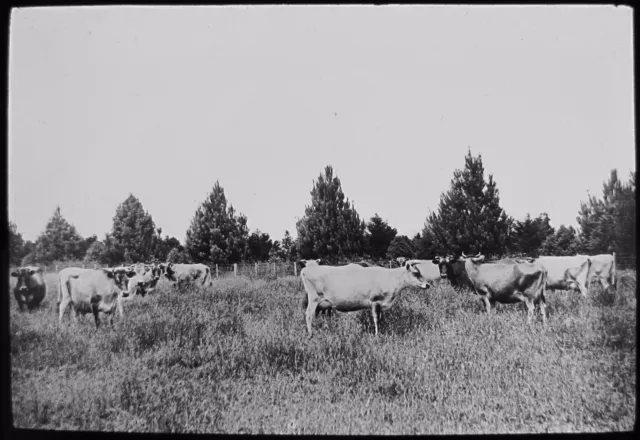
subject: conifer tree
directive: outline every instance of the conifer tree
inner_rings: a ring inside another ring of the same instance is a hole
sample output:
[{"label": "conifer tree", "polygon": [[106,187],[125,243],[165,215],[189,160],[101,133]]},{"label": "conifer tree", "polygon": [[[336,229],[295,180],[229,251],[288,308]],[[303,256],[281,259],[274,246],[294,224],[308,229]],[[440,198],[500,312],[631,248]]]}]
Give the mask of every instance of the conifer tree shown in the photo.
[{"label": "conifer tree", "polygon": [[323,258],[328,261],[336,262],[359,257],[363,254],[365,242],[365,224],[360,219],[353,205],[344,195],[339,178],[333,174],[332,166],[326,166],[324,174],[319,175],[318,182],[314,181],[311,193],[311,205],[305,207],[305,216],[296,223],[298,235],[297,246],[300,258]]},{"label": "conifer tree", "polygon": [[435,242],[434,247],[438,252],[469,253],[481,252],[488,256],[501,255],[506,252],[509,239],[509,233],[512,221],[500,206],[498,190],[492,175],[490,173],[486,182],[484,178],[484,170],[481,155],[474,159],[469,151],[465,158],[465,170],[455,170],[449,191],[442,193],[437,213],[432,213],[428,216],[425,229],[429,230]]},{"label": "conifer tree", "polygon": [[43,233],[37,238],[34,253],[32,256],[33,261],[39,264],[47,264],[56,261],[61,261],[73,259],[82,259],[81,250],[81,244],[83,239],[78,233],[74,225],[71,224],[63,217],[59,206],[57,206],[52,217],[49,220]]},{"label": "conifer tree", "polygon": [[393,228],[376,213],[367,224],[368,238],[368,252],[371,258],[378,260],[385,258],[388,249],[391,243],[397,234],[397,230]]},{"label": "conifer tree", "polygon": [[149,262],[153,254],[155,228],[155,224],[150,214],[145,211],[140,201],[131,193],[125,201],[118,206],[113,221],[111,236],[113,247],[112,251],[115,259],[114,263],[126,263]]},{"label": "conifer tree", "polygon": [[224,191],[217,180],[211,192],[197,210],[186,234],[185,248],[193,261],[209,264],[226,264],[239,262],[246,256],[248,235],[247,218],[243,214],[237,215],[232,205],[227,206],[227,201]]}]

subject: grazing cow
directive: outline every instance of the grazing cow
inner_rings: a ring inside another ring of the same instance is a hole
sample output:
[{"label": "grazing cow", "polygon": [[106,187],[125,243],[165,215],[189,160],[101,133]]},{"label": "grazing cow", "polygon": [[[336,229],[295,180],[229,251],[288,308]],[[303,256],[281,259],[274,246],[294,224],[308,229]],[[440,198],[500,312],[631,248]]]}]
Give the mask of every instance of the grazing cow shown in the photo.
[{"label": "grazing cow", "polygon": [[587,293],[588,275],[591,265],[591,261],[590,257],[584,256],[541,256],[534,261],[543,265],[547,271],[547,283],[546,288],[552,290],[566,290],[579,291],[586,299]]},{"label": "grazing cow", "polygon": [[135,272],[134,276],[130,278],[127,286],[127,290],[131,289],[133,284],[136,284],[136,294],[143,296],[154,291],[157,284],[160,278],[161,271],[157,264],[150,264],[138,263],[127,267],[127,270]]},{"label": "grazing cow", "polygon": [[596,280],[606,292],[614,293],[616,288],[616,271],[615,252],[610,255],[608,254],[602,254],[591,256],[577,255],[583,257],[587,257],[591,262],[587,278],[586,286],[589,291],[594,277]]},{"label": "grazing cow", "polygon": [[455,287],[465,287],[472,288],[472,284],[466,272],[464,261],[461,261],[456,257],[450,254],[445,257],[435,256],[432,261],[434,265],[438,265],[440,272],[440,277],[443,279],[448,279],[451,285]]},{"label": "grazing cow", "polygon": [[81,314],[93,313],[97,329],[100,323],[99,312],[111,314],[111,323],[113,327],[115,311],[120,313],[121,318],[124,319],[122,299],[134,294],[136,290],[135,284],[128,290],[123,290],[121,286],[129,283],[129,278],[136,276],[135,272],[129,271],[124,267],[110,269],[106,268],[93,270],[94,269],[69,268],[63,269],[59,274],[59,293],[58,297],[59,323],[61,324],[66,310],[70,304],[75,311],[74,320]]},{"label": "grazing cow", "polygon": [[464,262],[466,271],[475,291],[485,303],[487,313],[490,313],[491,307],[495,302],[506,303],[524,302],[528,309],[528,322],[531,323],[536,307],[539,303],[543,318],[543,322],[546,326],[547,315],[545,295],[545,288],[547,273],[545,268],[540,263],[503,263],[481,264],[485,257],[479,253],[475,256],[467,256],[463,253],[458,259]]},{"label": "grazing cow", "polygon": [[307,295],[306,323],[310,339],[312,335],[312,323],[316,310],[319,306],[328,307],[344,312],[355,311],[371,307],[375,329],[375,334],[378,335],[378,321],[382,311],[389,309],[397,298],[400,291],[406,287],[413,286],[427,289],[432,281],[437,278],[438,274],[431,262],[419,260],[408,260],[402,268],[389,269],[381,267],[363,267],[356,264],[351,264],[344,266],[329,266],[313,265],[305,267],[301,272],[301,276]]},{"label": "grazing cow", "polygon": [[14,290],[14,296],[18,303],[20,310],[23,311],[25,306],[30,310],[34,309],[42,302],[46,295],[46,284],[43,277],[43,272],[42,268],[34,266],[26,266],[17,269],[11,273],[11,276],[16,277],[17,281]]},{"label": "grazing cow", "polygon": [[209,266],[202,264],[179,264],[169,263],[166,268],[165,276],[176,285],[189,282],[194,282],[201,279],[201,286],[210,286],[213,284]]}]

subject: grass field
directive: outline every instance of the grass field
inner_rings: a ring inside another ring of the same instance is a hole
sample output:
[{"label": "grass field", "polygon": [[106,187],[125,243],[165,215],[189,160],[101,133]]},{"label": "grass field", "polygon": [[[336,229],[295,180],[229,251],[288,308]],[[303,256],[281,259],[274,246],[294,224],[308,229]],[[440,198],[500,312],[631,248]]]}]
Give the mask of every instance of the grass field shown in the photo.
[{"label": "grass field", "polygon": [[58,331],[56,320],[56,274],[47,274],[49,292],[41,308],[21,314],[12,295],[10,315],[12,401],[14,427],[26,428],[115,431],[310,434],[413,434],[583,432],[634,430],[636,409],[636,273],[629,271],[619,274],[618,296],[610,296],[597,290],[587,299],[567,292],[547,293],[551,318],[545,331],[538,314],[536,325],[527,326],[524,305],[502,305],[494,316],[486,316],[474,294],[456,292],[446,284],[424,291],[408,289],[384,318],[379,337],[374,336],[370,311],[321,317],[314,321],[314,339],[308,340],[301,307],[303,287],[294,276],[271,281],[236,279],[215,280],[213,288],[174,292],[162,281],[158,292],[125,304],[126,322],[114,331],[103,318],[104,325],[96,331],[92,315],[86,315],[75,329],[67,324]]}]

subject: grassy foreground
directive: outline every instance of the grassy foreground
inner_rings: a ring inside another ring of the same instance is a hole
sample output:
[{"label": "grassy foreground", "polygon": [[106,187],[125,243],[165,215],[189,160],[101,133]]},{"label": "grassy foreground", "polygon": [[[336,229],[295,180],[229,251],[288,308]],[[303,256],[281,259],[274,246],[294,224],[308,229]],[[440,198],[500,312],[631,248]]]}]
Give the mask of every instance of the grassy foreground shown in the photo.
[{"label": "grassy foreground", "polygon": [[539,314],[537,324],[527,327],[525,305],[502,305],[494,316],[485,315],[476,296],[441,285],[426,292],[408,289],[384,318],[379,337],[374,336],[370,311],[316,318],[313,339],[308,341],[301,306],[303,290],[300,280],[291,276],[272,281],[235,279],[215,280],[213,288],[176,291],[161,283],[158,292],[125,304],[126,323],[113,331],[106,320],[96,332],[92,315],[86,315],[75,329],[67,324],[58,331],[56,319],[56,274],[47,274],[49,291],[43,305],[37,311],[20,313],[12,295],[10,315],[12,403],[14,426],[24,428],[115,431],[310,434],[410,434],[586,432],[633,430],[636,410],[636,274],[630,271],[619,274],[618,296],[613,297],[597,291],[588,299],[566,292],[549,293],[550,324],[544,331]]}]

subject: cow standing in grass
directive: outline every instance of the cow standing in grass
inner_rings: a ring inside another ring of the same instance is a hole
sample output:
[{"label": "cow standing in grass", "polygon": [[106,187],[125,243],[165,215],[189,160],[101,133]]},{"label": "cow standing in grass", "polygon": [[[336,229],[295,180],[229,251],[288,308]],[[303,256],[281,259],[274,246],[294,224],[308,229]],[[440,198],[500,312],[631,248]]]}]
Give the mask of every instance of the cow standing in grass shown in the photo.
[{"label": "cow standing in grass", "polygon": [[427,289],[432,281],[440,277],[437,267],[429,261],[415,260],[408,260],[403,267],[392,269],[377,267],[363,267],[357,264],[349,264],[345,266],[335,266],[307,265],[301,272],[301,276],[307,295],[306,322],[310,339],[312,335],[312,323],[318,307],[331,308],[344,312],[355,311],[370,308],[372,312],[376,336],[378,332],[378,322],[382,311],[388,310],[394,303],[400,291],[411,286]]},{"label": "cow standing in grass", "polygon": [[531,323],[535,311],[535,307],[539,304],[543,319],[543,323],[546,325],[547,315],[545,295],[545,290],[547,271],[540,263],[490,263],[482,264],[484,256],[479,253],[474,256],[467,256],[463,253],[457,260],[464,262],[466,271],[476,293],[485,304],[487,313],[491,313],[491,308],[496,302],[503,303],[511,303],[524,302],[528,309],[528,322]]},{"label": "cow standing in grass", "polygon": [[615,293],[617,287],[616,284],[616,272],[615,251],[612,255],[606,254],[602,254],[591,256],[578,255],[578,257],[587,257],[591,262],[587,276],[586,285],[588,291],[590,289],[591,284],[594,280],[599,283],[605,292]]},{"label": "cow standing in grass", "polygon": [[[124,321],[124,313],[122,299],[135,294],[137,285],[129,283],[130,278],[136,276],[135,272],[123,267],[111,269],[107,268],[92,270],[94,269],[69,268],[63,269],[59,274],[59,293],[58,298],[59,324],[61,324],[66,310],[70,305],[75,312],[73,316],[75,322],[80,314],[93,313],[95,320],[96,328],[100,326],[99,311],[111,315],[111,325],[114,326],[114,317],[117,311]],[[131,290],[125,290],[121,286],[129,284]]]},{"label": "cow standing in grass", "polygon": [[10,275],[17,278],[17,282],[14,288],[14,296],[18,304],[21,311],[23,311],[25,306],[30,310],[38,306],[44,299],[46,295],[46,284],[43,277],[43,272],[42,268],[34,266],[25,266],[17,269]]},{"label": "cow standing in grass", "polygon": [[213,285],[210,268],[208,266],[199,263],[195,264],[187,264],[169,263],[165,269],[165,274],[166,278],[173,282],[174,286],[190,283],[195,283],[200,280],[199,284],[204,287]]},{"label": "cow standing in grass", "polygon": [[534,261],[540,264],[547,270],[547,281],[546,288],[550,290],[568,290],[580,292],[585,299],[587,296],[588,274],[589,274],[591,263],[590,257],[577,255],[579,256],[541,256]]}]

